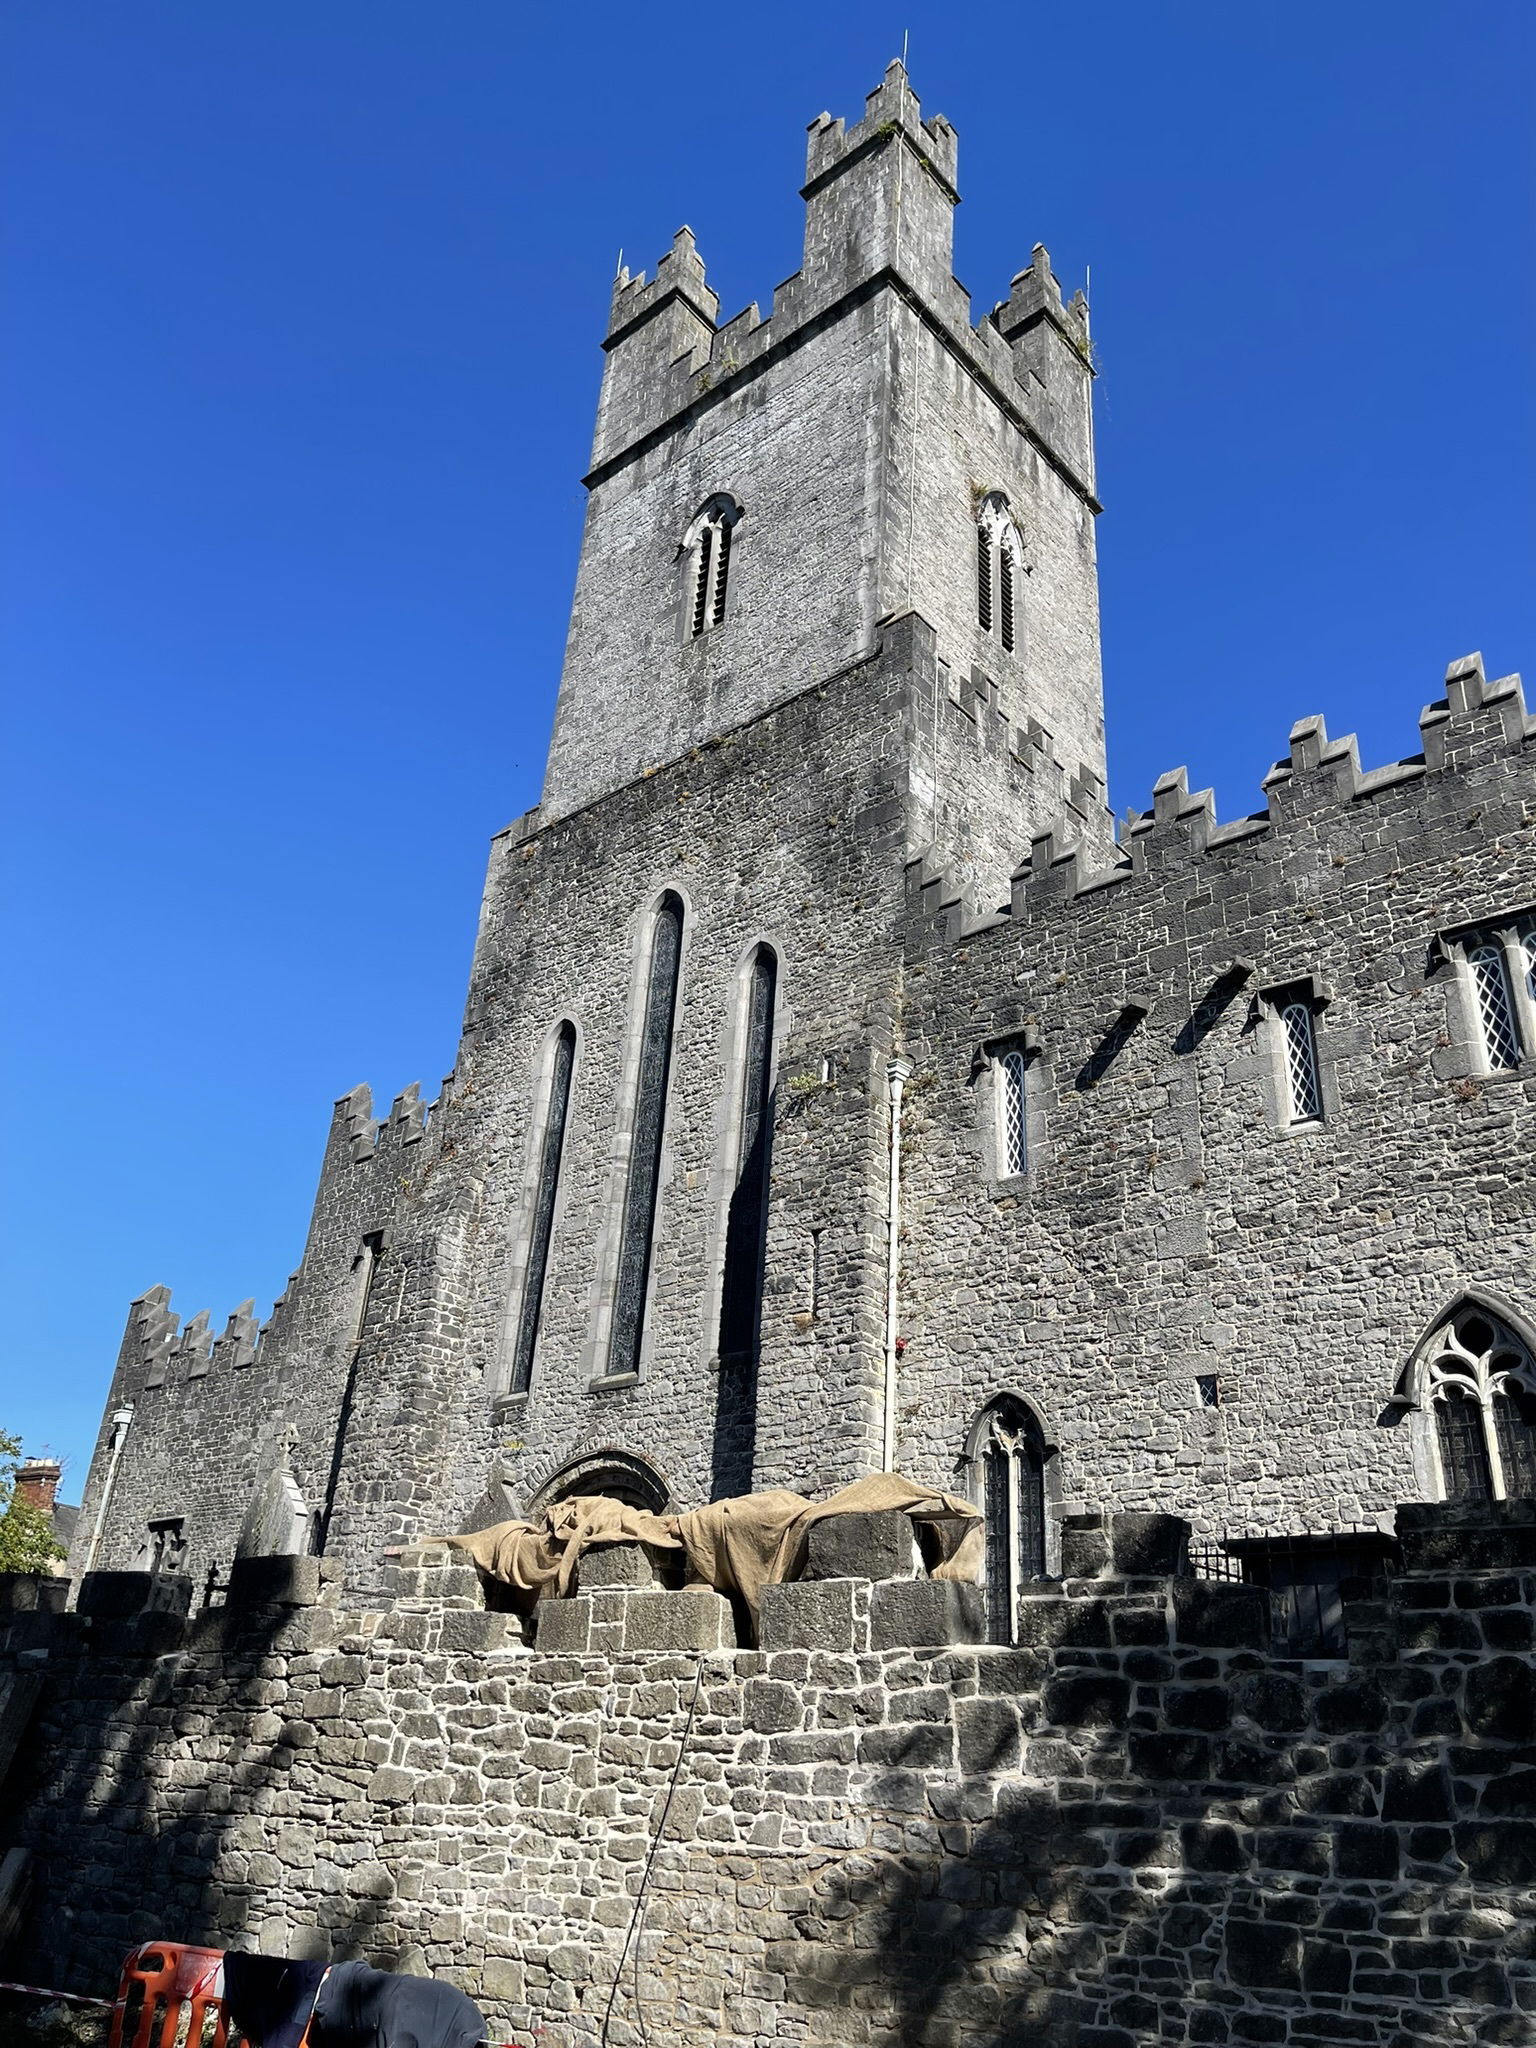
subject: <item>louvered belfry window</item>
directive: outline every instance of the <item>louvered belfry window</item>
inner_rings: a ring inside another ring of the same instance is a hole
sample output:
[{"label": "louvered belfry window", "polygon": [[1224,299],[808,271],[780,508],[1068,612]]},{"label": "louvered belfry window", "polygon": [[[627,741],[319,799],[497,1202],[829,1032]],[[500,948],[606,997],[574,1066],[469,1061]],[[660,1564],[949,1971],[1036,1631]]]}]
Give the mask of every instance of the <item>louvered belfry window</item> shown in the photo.
[{"label": "louvered belfry window", "polygon": [[570,1099],[575,1050],[575,1027],[568,1021],[562,1024],[555,1042],[544,1134],[541,1149],[527,1264],[510,1381],[511,1392],[524,1393],[530,1388],[538,1337]]},{"label": "louvered belfry window", "polygon": [[742,514],[734,499],[721,495],[711,500],[697,517],[685,541],[685,552],[692,581],[688,597],[688,635],[696,639],[725,620],[735,528]]},{"label": "louvered belfry window", "polygon": [[711,621],[711,603],[714,567],[715,528],[707,523],[701,531],[697,545],[691,631],[693,637],[698,637]]},{"label": "louvered belfry window", "polygon": [[651,1264],[665,1112],[671,1065],[674,1019],[680,967],[683,909],[680,898],[668,893],[655,916],[639,1056],[629,1170],[622,1224],[609,1368],[613,1375],[638,1371]]},{"label": "louvered belfry window", "polygon": [[976,514],[976,597],[978,626],[983,634],[996,634],[1005,652],[1015,651],[1021,567],[1021,543],[1005,494],[993,490],[982,499]]}]

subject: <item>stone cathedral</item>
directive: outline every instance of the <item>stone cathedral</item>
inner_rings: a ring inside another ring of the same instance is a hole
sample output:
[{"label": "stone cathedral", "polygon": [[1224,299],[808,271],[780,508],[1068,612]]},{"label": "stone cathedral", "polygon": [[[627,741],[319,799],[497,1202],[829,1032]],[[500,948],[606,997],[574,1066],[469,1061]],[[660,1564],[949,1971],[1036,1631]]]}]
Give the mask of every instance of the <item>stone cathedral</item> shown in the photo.
[{"label": "stone cathedral", "polygon": [[[631,1961],[653,2038],[670,2042],[1445,2041],[1405,2013],[1478,2009],[1461,2040],[1517,2041],[1520,1970],[1476,1888],[1536,1886],[1531,1800],[1489,1806],[1461,1742],[1519,1742],[1536,1532],[1536,737],[1518,682],[1453,660],[1409,758],[1373,768],[1307,716],[1262,780],[1263,809],[1225,824],[1175,769],[1119,827],[1106,803],[1089,307],[1063,297],[1043,246],[979,320],[951,268],[958,139],[892,65],[856,126],[822,115],[808,131],[803,266],[773,296],[726,321],[686,227],[650,276],[619,271],[609,321],[574,604],[542,801],[493,841],[457,1064],[432,1103],[411,1087],[378,1117],[365,1087],[336,1104],[302,1261],[269,1320],[179,1321],[162,1286],[133,1303],[70,1558],[77,1582],[149,1588],[131,1616],[81,1592],[78,1612],[20,1616],[69,1682],[34,1741],[32,1845],[109,1810],[56,1760],[100,1711],[90,1658],[112,1652],[111,1709],[223,1834],[179,1892],[119,1848],[104,1942],[144,1930],[136,1904],[276,1941],[368,1921],[547,2042],[598,2043],[624,1925],[588,1906],[624,1886],[676,1742],[713,1747]],[[685,1596],[594,1578],[537,1642],[433,1542],[594,1494],[664,1514],[778,1487],[816,1498],[882,1470],[971,1499],[985,1516],[985,1583],[929,1636],[853,1573],[784,1588],[760,1633],[643,1636],[639,1603]],[[187,1807],[141,1789],[133,1827],[163,1842]],[[1454,1901],[1393,1930],[1394,1886]],[[936,1991],[901,1946],[905,1915],[942,1965]],[[209,1777],[185,1732],[239,1731]],[[323,1810],[331,1846],[284,1850]],[[1399,1940],[1439,1959],[1360,1961]],[[57,1875],[50,1910],[93,1918]]]}]

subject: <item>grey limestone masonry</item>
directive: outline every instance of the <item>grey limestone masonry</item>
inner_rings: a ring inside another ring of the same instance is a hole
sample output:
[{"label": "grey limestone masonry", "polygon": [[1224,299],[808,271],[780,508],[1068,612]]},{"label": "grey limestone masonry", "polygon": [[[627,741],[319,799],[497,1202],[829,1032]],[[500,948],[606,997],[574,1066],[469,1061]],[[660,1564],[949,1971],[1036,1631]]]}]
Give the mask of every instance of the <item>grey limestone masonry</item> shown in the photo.
[{"label": "grey limestone masonry", "polygon": [[[129,1945],[164,1935],[387,1963],[407,1952],[478,1999],[500,2039],[567,2048],[608,2040],[741,2048],[919,2043],[938,2048],[1131,2048],[1134,2043],[1521,2043],[1536,2013],[1532,1627],[1536,1510],[1525,1502],[1479,1511],[1404,1509],[1402,1576],[1348,1608],[1348,1657],[1312,1663],[1274,1658],[1262,1590],[1112,1569],[1028,1589],[1016,1648],[910,1633],[882,1647],[859,1647],[856,1603],[807,1609],[774,1649],[658,1642],[657,1604],[695,1597],[638,1588],[595,1596],[632,1609],[645,1645],[526,1647],[514,1617],[404,1600],[382,1617],[334,1605],[334,1587],[251,1585],[197,1619],[16,1612],[0,1628],[0,1689],[49,1678],[11,1769],[12,1837],[33,1856],[35,1895],[27,1957],[46,1983],[90,1990],[109,1984]],[[1181,1555],[1188,1526],[1139,1516],[1127,1561]],[[970,1589],[906,1579],[871,1590],[960,1594]],[[820,1600],[851,1581],[768,1589]]]},{"label": "grey limestone masonry", "polygon": [[[822,115],[808,137],[804,262],[771,303],[725,321],[686,229],[653,275],[616,280],[573,612],[543,801],[493,840],[458,1057],[435,1102],[410,1087],[377,1119],[366,1087],[336,1103],[302,1261],[270,1319],[179,1320],[162,1285],[133,1303],[78,1521],[69,1612],[18,1587],[9,1641],[40,1703],[3,1802],[0,1841],[35,1850],[39,1952],[81,1982],[142,1934],[248,1933],[376,1950],[413,1945],[546,2048],[595,2042],[654,1827],[680,1770],[629,1961],[657,2043],[849,2043],[1514,2042],[1535,2002],[1514,1917],[1532,1894],[1528,1506],[1536,1485],[1536,733],[1517,680],[1453,660],[1411,758],[1372,770],[1308,716],[1262,782],[1265,809],[1225,824],[1175,770],[1117,832],[1106,805],[1088,313],[1038,247],[978,323],[950,268],[956,132],[921,110],[898,64],[852,128]],[[595,1552],[530,1633],[438,1539],[592,1491],[664,1512],[763,1487],[820,1495],[882,1469],[889,1429],[895,1469],[988,1508],[987,1587],[936,1582],[887,1524],[823,1529],[801,1583],[764,1589],[754,1641],[745,1606],[680,1583],[667,1553]],[[1277,1662],[1255,1542],[1332,1542],[1331,1574],[1402,1567],[1386,1605],[1352,1598],[1348,1661]],[[984,617],[981,535],[1003,504],[1018,548],[1005,646],[998,558]],[[682,946],[670,1030],[647,994],[675,903]],[[726,581],[701,584],[698,523],[712,505],[732,517]]]}]

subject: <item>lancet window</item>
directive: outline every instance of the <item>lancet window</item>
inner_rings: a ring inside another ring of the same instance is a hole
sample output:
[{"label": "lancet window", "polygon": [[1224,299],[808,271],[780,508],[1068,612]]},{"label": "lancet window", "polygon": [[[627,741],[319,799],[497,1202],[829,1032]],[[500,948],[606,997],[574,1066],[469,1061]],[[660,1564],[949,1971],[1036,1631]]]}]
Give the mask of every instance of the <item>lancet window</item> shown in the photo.
[{"label": "lancet window", "polygon": [[543,1137],[540,1152],[527,1263],[509,1387],[513,1393],[525,1393],[530,1386],[540,1325],[569,1108],[576,1047],[575,1026],[567,1020],[560,1026],[554,1045]]},{"label": "lancet window", "polygon": [[984,1410],[969,1440],[976,1496],[984,1518],[986,1551],[985,1596],[989,1640],[1005,1643],[1015,1640],[1019,1596],[1025,1582],[1045,1573],[1044,1445],[1038,1421],[1021,1400],[1004,1395]]},{"label": "lancet window", "polygon": [[1536,1056],[1536,920],[1528,913],[1504,925],[1466,930],[1439,940],[1448,955],[1459,961],[1470,1033],[1478,1066],[1488,1074],[1514,1071]]},{"label": "lancet window", "polygon": [[622,1224],[609,1367],[613,1375],[638,1371],[653,1250],[655,1218],[681,956],[683,908],[680,898],[669,892],[663,899],[654,917],[637,1075],[629,1169]]},{"label": "lancet window", "polygon": [[742,1025],[737,1134],[726,1228],[718,1341],[719,1374],[712,1468],[713,1497],[726,1498],[751,1490],[757,1434],[757,1364],[763,1280],[765,1232],[772,1135],[773,1041],[777,987],[777,959],[771,947],[759,946],[747,968]]},{"label": "lancet window", "polygon": [[735,1178],[727,1224],[719,1349],[722,1360],[754,1351],[756,1345],[763,1258],[763,1230],[772,1127],[771,1110],[772,1051],[777,965],[772,949],[759,946],[748,974]]},{"label": "lancet window", "polygon": [[1527,1346],[1498,1317],[1480,1304],[1470,1302],[1454,1312],[1429,1340],[1419,1359],[1419,1399],[1434,1418],[1436,1446],[1445,1498],[1473,1500],[1536,1496],[1536,1362]]},{"label": "lancet window", "polygon": [[689,638],[697,638],[725,620],[734,534],[741,517],[740,507],[727,495],[716,495],[698,513],[685,539],[683,553],[686,566]]},{"label": "lancet window", "polygon": [[995,491],[984,498],[977,514],[977,619],[982,632],[997,635],[1005,652],[1015,650],[1018,587],[1022,568],[1022,555],[1018,533],[1011,516],[1005,495]]},{"label": "lancet window", "polygon": [[1026,1172],[1028,1160],[1027,1133],[1027,1067],[1023,1051],[1016,1048],[1005,1053],[997,1064],[999,1091],[1001,1168],[1005,1176],[1018,1176]]},{"label": "lancet window", "polygon": [[1285,1100],[1289,1122],[1293,1125],[1319,1121],[1324,1114],[1317,1046],[1315,1009],[1311,1003],[1297,999],[1285,1003],[1279,1014],[1284,1062]]}]

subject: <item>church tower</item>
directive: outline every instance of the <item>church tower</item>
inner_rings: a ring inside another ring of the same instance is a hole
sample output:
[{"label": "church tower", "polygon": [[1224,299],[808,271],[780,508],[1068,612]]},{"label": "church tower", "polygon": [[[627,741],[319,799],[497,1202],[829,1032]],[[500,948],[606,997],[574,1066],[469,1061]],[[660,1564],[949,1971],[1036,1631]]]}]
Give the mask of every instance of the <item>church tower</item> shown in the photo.
[{"label": "church tower", "polygon": [[822,114],[808,132],[804,258],[763,319],[755,304],[724,325],[690,230],[682,228],[651,279],[621,271],[614,286],[578,579],[541,817],[566,815],[868,657],[885,619],[916,612],[933,627],[944,686],[1031,772],[977,776],[974,758],[937,758],[924,828],[981,888],[1007,895],[1008,865],[1049,825],[1103,853],[1105,764],[1094,536],[1095,499],[1088,311],[1081,294],[1066,307],[1043,247],[979,326],[951,269],[958,138],[942,116],[925,122],[901,64],[893,63],[855,128]]},{"label": "church tower", "polygon": [[[228,1410],[207,1398],[200,1326],[181,1340],[160,1289],[135,1306],[111,1407],[134,1418],[124,1447],[104,1435],[96,1469],[126,1527],[176,1517],[175,1463],[146,1431],[174,1388],[181,1445],[205,1425],[229,1476],[229,1502],[275,1501],[363,1594],[382,1585],[391,1550],[425,1530],[536,1509],[572,1491],[612,1491],[654,1508],[782,1485],[816,1493],[894,1460],[890,1188],[894,1115],[908,1060],[913,884],[919,918],[935,872],[984,914],[1007,902],[1034,838],[1098,864],[1110,849],[1098,641],[1087,307],[1064,303],[1043,248],[978,326],[950,265],[958,144],[947,121],[927,120],[896,63],[851,129],[823,114],[808,134],[804,266],[773,298],[725,323],[686,228],[650,278],[620,274],[614,287],[574,608],[542,803],[494,841],[457,1067],[431,1111],[412,1090],[377,1122],[364,1089],[339,1102],[304,1263],[257,1346],[244,1323],[223,1342],[243,1375],[230,1394],[261,1421],[229,1448]],[[192,1570],[245,1541],[235,1509],[194,1516]]]}]

